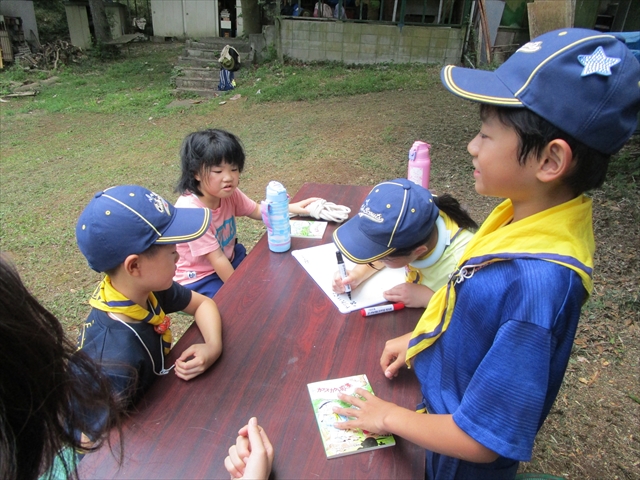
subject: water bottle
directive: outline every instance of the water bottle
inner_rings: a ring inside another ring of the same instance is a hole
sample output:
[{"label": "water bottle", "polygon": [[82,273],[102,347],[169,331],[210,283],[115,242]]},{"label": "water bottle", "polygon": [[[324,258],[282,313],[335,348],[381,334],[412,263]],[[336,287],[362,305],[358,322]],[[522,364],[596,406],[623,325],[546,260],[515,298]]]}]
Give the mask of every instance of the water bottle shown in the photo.
[{"label": "water bottle", "polygon": [[285,187],[280,183],[276,181],[272,181],[267,185],[266,192],[266,200],[262,202],[261,208],[263,220],[267,228],[268,240],[269,249],[274,252],[284,252],[290,250],[291,240],[291,232],[289,218],[289,199]]},{"label": "water bottle", "polygon": [[422,141],[415,141],[412,146],[409,152],[408,175],[407,179],[427,189],[429,188],[430,168],[431,161],[430,156],[430,144]]}]

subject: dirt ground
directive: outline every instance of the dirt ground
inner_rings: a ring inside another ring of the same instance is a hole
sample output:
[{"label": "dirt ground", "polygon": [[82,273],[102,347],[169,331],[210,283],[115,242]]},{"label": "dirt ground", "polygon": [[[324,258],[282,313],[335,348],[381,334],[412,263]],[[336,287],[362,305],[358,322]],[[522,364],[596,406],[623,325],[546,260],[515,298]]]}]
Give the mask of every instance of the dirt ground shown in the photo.
[{"label": "dirt ground", "polygon": [[[74,120],[78,125],[70,126],[70,116],[41,116],[36,125],[42,131],[56,132],[59,128],[70,132],[66,140],[70,146],[110,124],[117,134],[140,137],[140,143],[133,153],[110,146],[123,163],[134,155],[139,165],[151,162],[173,165],[177,158],[176,146],[186,132],[199,128],[215,126],[229,129],[241,136],[247,151],[247,165],[240,185],[252,198],[261,199],[268,181],[280,179],[293,194],[307,181],[344,184],[373,185],[382,180],[406,175],[406,157],[412,142],[419,139],[432,143],[432,169],[431,186],[435,193],[452,193],[480,223],[500,200],[478,196],[473,188],[472,167],[466,144],[476,133],[479,125],[476,107],[441,91],[406,92],[399,91],[320,101],[246,106],[243,101],[231,102],[214,112],[200,115],[193,113],[161,119],[151,125],[134,120],[86,115]],[[609,185],[591,194],[594,200],[594,225],[597,245],[594,295],[584,309],[568,370],[558,398],[537,439],[532,462],[521,465],[523,472],[542,472],[570,479],[640,479],[640,302],[638,291],[638,248],[640,244],[640,190],[636,179],[630,178],[631,189],[621,191]],[[51,279],[48,295],[80,288],[90,289],[98,277],[89,272],[79,253],[65,255],[60,275]],[[174,171],[160,179],[141,167],[127,174],[126,181],[146,185],[169,198],[173,198]],[[637,135],[625,149],[627,155],[637,158],[640,153],[640,139]],[[2,129],[19,130],[22,120],[16,117],[13,122]],[[258,237],[247,238],[239,225],[241,239],[249,246]],[[155,134],[147,141],[142,129],[154,129]],[[160,152],[154,144],[159,137],[163,139],[164,151]],[[97,185],[83,185],[88,194],[99,189]],[[42,252],[55,260],[57,250]],[[72,220],[61,228],[72,228]],[[94,159],[87,157],[87,169]]]}]

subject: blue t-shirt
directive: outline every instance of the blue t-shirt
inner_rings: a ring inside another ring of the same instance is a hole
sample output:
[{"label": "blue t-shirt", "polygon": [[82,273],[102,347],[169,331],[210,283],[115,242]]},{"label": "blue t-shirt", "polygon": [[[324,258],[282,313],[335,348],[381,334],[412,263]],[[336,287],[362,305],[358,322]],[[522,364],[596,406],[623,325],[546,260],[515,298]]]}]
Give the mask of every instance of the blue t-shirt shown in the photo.
[{"label": "blue t-shirt", "polygon": [[[495,465],[503,464],[506,459],[530,461],[535,436],[549,412],[560,387],[567,364],[586,292],[579,276],[570,269],[547,261],[521,259],[493,263],[476,271],[472,276],[456,286],[456,306],[448,329],[434,345],[419,353],[413,361],[428,411],[437,414],[452,414],[456,424],[478,442],[502,456]],[[439,463],[446,470],[446,462],[460,463],[456,459],[440,456]],[[440,476],[436,478],[456,478],[454,468],[452,476]]]},{"label": "blue t-shirt", "polygon": [[[125,324],[111,318],[107,312],[92,308],[78,340],[78,345],[81,350],[102,366],[102,371],[109,377],[114,393],[126,399],[126,403],[133,403],[149,388],[161,370],[164,357],[161,336],[154,331],[154,326],[144,322],[133,322]],[[165,314],[183,310],[188,306],[192,297],[192,291],[173,281],[173,286],[164,291],[154,293]]]}]

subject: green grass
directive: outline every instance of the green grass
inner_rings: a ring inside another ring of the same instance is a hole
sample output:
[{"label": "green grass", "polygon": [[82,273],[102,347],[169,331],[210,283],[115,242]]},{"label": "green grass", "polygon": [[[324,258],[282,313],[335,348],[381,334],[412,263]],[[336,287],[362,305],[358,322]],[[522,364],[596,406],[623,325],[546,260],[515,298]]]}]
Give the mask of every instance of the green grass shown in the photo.
[{"label": "green grass", "polygon": [[[51,74],[60,78],[54,85],[40,87],[38,95],[22,102],[14,102],[2,109],[2,118],[17,114],[42,112],[55,113],[117,113],[123,116],[165,117],[176,113],[164,108],[176,98],[172,95],[174,77],[181,74],[176,63],[183,47],[179,44],[163,45],[136,44],[132,46],[130,54],[125,49],[120,59],[102,62],[95,58],[87,57],[79,65],[73,64],[63,66]],[[336,63],[281,63],[273,61],[256,67],[246,65],[238,75],[238,86],[232,94],[239,93],[251,102],[301,101],[402,89],[426,89],[438,84],[437,77],[425,73],[434,68],[416,64],[408,65],[389,64],[366,66],[347,66]],[[10,93],[13,82],[28,83],[45,79],[47,73],[27,71],[13,66],[0,74],[0,94]],[[213,102],[205,108],[215,109],[219,106]]]}]

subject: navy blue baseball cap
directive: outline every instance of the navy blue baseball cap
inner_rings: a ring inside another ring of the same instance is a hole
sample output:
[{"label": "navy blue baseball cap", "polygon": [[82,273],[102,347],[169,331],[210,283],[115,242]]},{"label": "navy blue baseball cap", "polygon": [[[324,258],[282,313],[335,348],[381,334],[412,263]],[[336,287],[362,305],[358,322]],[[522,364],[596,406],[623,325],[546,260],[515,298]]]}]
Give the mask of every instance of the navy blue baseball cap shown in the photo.
[{"label": "navy blue baseball cap", "polygon": [[411,247],[423,238],[427,238],[434,229],[439,211],[429,190],[406,179],[400,178],[394,180],[383,182],[375,186],[368,195],[357,214],[334,231],[333,239],[337,247],[347,258],[355,263],[364,264],[378,260],[399,249]]},{"label": "navy blue baseball cap", "polygon": [[445,87],[457,96],[474,101],[498,106],[520,108],[526,107],[580,142],[604,154],[614,154],[620,149],[635,131],[640,107],[640,64],[626,45],[613,35],[590,30],[568,28],[546,33],[532,40],[520,48],[495,71],[476,70],[448,65],[441,72],[441,79]]},{"label": "navy blue baseball cap", "polygon": [[188,242],[196,239],[206,233],[211,220],[209,208],[176,208],[157,194],[145,188],[134,185],[113,187],[97,193],[80,215],[76,228],[76,238],[79,247],[92,269],[102,273],[118,266],[130,255],[142,253],[155,244],[175,244]]}]

